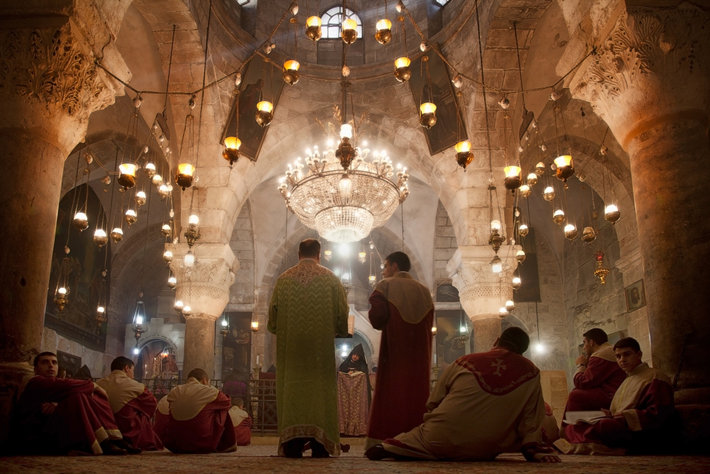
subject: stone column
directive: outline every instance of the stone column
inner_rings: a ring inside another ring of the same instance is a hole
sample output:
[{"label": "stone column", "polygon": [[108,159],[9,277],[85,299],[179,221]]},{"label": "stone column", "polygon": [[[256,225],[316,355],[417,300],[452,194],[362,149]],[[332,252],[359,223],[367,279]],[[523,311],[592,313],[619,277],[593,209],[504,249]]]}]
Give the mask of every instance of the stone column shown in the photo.
[{"label": "stone column", "polygon": [[89,114],[112,103],[121,86],[95,65],[96,54],[102,50],[114,59],[105,61],[123,73],[126,67],[113,51],[113,32],[124,12],[116,11],[116,22],[107,22],[94,4],[81,5],[81,12],[77,14],[72,2],[53,2],[46,10],[34,5],[30,12],[23,12],[24,4],[6,1],[0,8],[0,102],[4,105],[0,118],[0,147],[3,151],[2,184],[0,191],[0,226],[3,230],[3,249],[0,254],[0,384],[3,388],[0,400],[0,443],[5,440],[9,410],[21,379],[32,373],[31,360],[40,351],[54,237],[64,160],[85,135]]},{"label": "stone column", "polygon": [[707,215],[710,199],[706,184],[710,181],[708,132],[710,47],[707,39],[710,17],[707,7],[686,5],[682,8],[641,8],[628,5],[643,3],[626,1],[626,11],[617,18],[596,54],[589,59],[572,80],[570,88],[574,96],[589,101],[629,154],[641,251],[645,267],[644,272],[654,366],[673,377],[681,367],[680,387],[710,387],[710,372],[707,367],[710,332],[706,295],[710,274],[710,221]]},{"label": "stone column", "polygon": [[234,280],[233,266],[235,265],[235,257],[228,244],[196,244],[191,248],[197,259],[192,269],[185,267],[183,259],[188,250],[187,244],[173,245],[175,257],[171,266],[178,280],[176,288],[176,299],[182,300],[185,306],[190,306],[190,313],[183,312],[186,320],[184,346],[183,380],[193,368],[202,368],[213,378],[220,378],[221,374],[214,374],[216,320],[220,317],[229,300],[229,289]]},{"label": "stone column", "polygon": [[511,275],[516,263],[514,257],[507,257],[509,247],[504,245],[498,253],[504,264],[504,271],[498,275],[492,272],[490,262],[495,254],[489,245],[479,245],[477,246],[461,246],[449,262],[448,269],[451,275],[452,283],[459,291],[460,303],[471,321],[473,326],[473,352],[484,352],[490,350],[501,332],[501,319],[499,311],[507,299],[512,299]]}]

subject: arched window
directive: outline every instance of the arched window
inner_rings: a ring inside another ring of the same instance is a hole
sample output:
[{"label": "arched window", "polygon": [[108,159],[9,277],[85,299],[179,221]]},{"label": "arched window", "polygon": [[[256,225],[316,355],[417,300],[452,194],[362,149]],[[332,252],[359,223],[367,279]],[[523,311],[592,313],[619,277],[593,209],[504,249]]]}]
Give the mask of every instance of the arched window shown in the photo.
[{"label": "arched window", "polygon": [[[321,17],[322,25],[322,38],[327,39],[340,39],[342,23],[344,19],[342,13],[342,6],[334,6],[326,11]],[[362,22],[358,15],[351,10],[347,8],[345,10],[345,18],[354,19],[357,24],[357,30],[358,38],[362,38]]]}]

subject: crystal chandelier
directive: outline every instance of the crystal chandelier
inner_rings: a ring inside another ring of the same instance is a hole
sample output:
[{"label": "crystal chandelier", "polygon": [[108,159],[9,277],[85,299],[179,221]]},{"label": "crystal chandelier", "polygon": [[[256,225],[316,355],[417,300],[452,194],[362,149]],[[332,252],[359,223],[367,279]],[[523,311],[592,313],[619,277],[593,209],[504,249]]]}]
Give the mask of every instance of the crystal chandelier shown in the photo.
[{"label": "crystal chandelier", "polygon": [[322,150],[317,147],[306,151],[305,165],[300,157],[288,169],[280,181],[279,188],[287,206],[304,225],[317,231],[322,238],[332,242],[356,242],[368,236],[372,228],[381,226],[390,218],[400,203],[406,199],[409,193],[407,182],[409,176],[405,168],[397,166],[396,172],[386,152],[372,152],[372,159],[368,160],[371,150],[351,145],[352,126],[344,123],[341,127],[341,141],[336,149],[331,145]]}]

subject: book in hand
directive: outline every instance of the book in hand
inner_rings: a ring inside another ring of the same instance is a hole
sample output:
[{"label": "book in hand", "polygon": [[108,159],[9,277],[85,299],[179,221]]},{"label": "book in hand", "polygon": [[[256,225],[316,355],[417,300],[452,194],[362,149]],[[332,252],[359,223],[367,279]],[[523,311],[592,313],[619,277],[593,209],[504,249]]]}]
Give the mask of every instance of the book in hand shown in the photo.
[{"label": "book in hand", "polygon": [[604,412],[600,411],[568,411],[565,416],[564,423],[571,425],[576,424],[580,422],[584,423],[593,424],[603,418],[607,417]]}]

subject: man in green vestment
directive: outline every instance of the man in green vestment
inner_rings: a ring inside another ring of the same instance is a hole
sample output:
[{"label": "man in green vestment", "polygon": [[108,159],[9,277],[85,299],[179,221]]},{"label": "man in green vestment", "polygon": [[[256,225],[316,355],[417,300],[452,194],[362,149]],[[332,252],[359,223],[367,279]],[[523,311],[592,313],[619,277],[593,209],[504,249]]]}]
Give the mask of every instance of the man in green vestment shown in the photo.
[{"label": "man in green vestment", "polygon": [[276,335],[277,343],[277,408],[279,435],[279,455],[290,457],[302,457],[304,444],[310,441],[313,457],[336,456],[340,454],[334,338],[347,336],[348,307],[345,291],[339,279],[328,269],[320,265],[320,243],[314,239],[305,239],[299,245],[299,263],[285,272],[278,278],[269,307],[268,330]]}]

